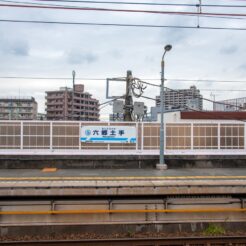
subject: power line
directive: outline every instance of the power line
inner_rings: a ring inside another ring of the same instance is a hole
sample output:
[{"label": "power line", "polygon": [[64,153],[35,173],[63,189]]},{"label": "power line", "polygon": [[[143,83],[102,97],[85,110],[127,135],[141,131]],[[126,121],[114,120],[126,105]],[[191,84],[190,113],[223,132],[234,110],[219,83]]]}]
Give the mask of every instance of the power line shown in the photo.
[{"label": "power line", "polygon": [[69,5],[60,5],[52,4],[38,3],[30,2],[20,1],[16,2],[18,1],[8,0],[0,0],[0,2],[9,3],[21,4],[25,4],[37,6],[55,6],[66,7]]},{"label": "power line", "polygon": [[106,105],[110,103],[111,102],[115,101],[119,99],[124,98],[124,96],[119,96],[119,97],[109,100],[98,105],[101,106]]},{"label": "power line", "polygon": [[[187,82],[192,82],[201,83],[199,82],[205,83],[209,82],[210,83],[246,83],[246,80],[229,80],[209,79],[196,79],[178,78],[166,78],[165,81]],[[71,77],[45,77],[37,76],[39,77],[29,76],[0,76],[0,79],[17,79],[36,80],[71,80]],[[106,81],[107,78],[98,77],[92,78],[94,77],[80,77],[76,78],[79,80],[98,81]],[[144,80],[153,81],[160,81],[160,78],[144,78]],[[160,85],[155,84],[144,81],[140,81],[150,85],[157,86],[159,87]]]},{"label": "power line", "polygon": [[185,15],[204,16],[202,15],[209,16],[225,16],[242,17],[246,17],[246,14],[236,13],[224,13],[204,12],[197,12],[177,11],[160,11],[150,10],[130,9],[122,9],[102,8],[81,7],[77,7],[67,6],[68,7],[60,6],[50,6],[38,5],[18,4],[0,4],[0,7],[21,8],[28,8],[49,9],[62,10],[91,11],[115,12],[136,13],[152,14],[177,15]]},{"label": "power line", "polygon": [[184,26],[178,25],[151,25],[145,24],[130,24],[102,23],[82,22],[72,22],[52,21],[40,21],[28,20],[0,19],[0,22],[17,23],[39,24],[45,24],[66,25],[79,25],[94,26],[115,27],[126,27],[147,28],[164,28],[185,29],[198,29],[203,30],[220,30],[241,31],[246,31],[246,27],[244,28],[224,27],[220,27],[200,26],[188,26],[182,25]]},{"label": "power line", "polygon": [[246,90],[242,89],[241,90],[229,89],[207,89],[199,88],[199,90],[204,91],[209,91],[213,92],[211,91],[220,92],[237,92],[246,91]]},{"label": "power line", "polygon": [[[202,111],[191,108],[187,106],[186,107],[187,109],[193,111],[206,114],[209,118],[210,117],[211,120],[213,120],[213,116],[211,115],[209,115],[206,113],[210,111]],[[229,118],[224,116],[219,116],[223,119],[225,119],[229,120],[227,119],[234,120],[244,122],[246,122],[245,120],[238,119],[230,117]],[[149,97],[145,96],[141,96],[144,98],[156,101],[160,101],[159,100]],[[166,105],[171,106],[180,106],[178,105],[173,105],[166,103],[165,103]],[[237,105],[233,105],[234,107]],[[222,102],[221,104],[223,104]]]},{"label": "power line", "polygon": [[[238,106],[233,104],[217,101],[211,100],[212,99],[205,98],[201,96],[199,96],[193,95],[194,98],[202,99],[202,100],[210,102],[215,103],[222,105],[235,107],[240,109],[241,107],[242,106]],[[176,90],[166,87],[164,88],[169,89],[167,90],[171,91],[175,92],[179,94],[183,94],[184,93],[178,90]],[[156,99],[150,97],[142,96],[143,97],[147,99],[151,99],[156,101],[160,101],[160,100],[156,98]]]},{"label": "power line", "polygon": [[143,81],[137,78],[134,79],[136,79],[140,82],[142,83],[156,87],[160,87],[160,85],[154,84],[149,82]]},{"label": "power line", "polygon": [[[46,6],[46,7],[50,6],[53,7],[51,6],[60,7],[65,7],[72,8],[70,7],[79,8],[81,7],[77,6],[62,5],[52,4],[42,4],[38,3],[22,2],[24,1],[19,2],[10,0],[0,0],[0,2],[14,3],[21,4],[25,4],[37,6]],[[206,15],[206,14],[199,17],[201,18],[213,18],[226,19],[241,20],[245,20],[246,17],[232,17],[226,16],[228,17],[218,16],[214,16]],[[194,14],[190,14],[192,15],[186,15],[189,16],[194,17]],[[179,5],[181,4],[176,4]],[[182,4],[181,5],[182,7]],[[246,8],[246,5],[245,6]]]},{"label": "power line", "polygon": [[[50,77],[52,78],[42,77],[0,77],[0,79],[3,78],[10,78],[12,79],[16,78],[21,79],[36,79],[47,80],[51,79],[56,80],[61,79],[68,80],[72,78],[58,78]],[[236,105],[226,103],[218,102],[219,101],[214,101],[210,99],[207,98],[194,96],[196,98],[200,98],[203,100],[210,102],[215,103],[232,106],[234,106]],[[160,85],[158,85],[141,80],[137,78],[134,79],[137,79],[142,83],[153,86],[158,87],[160,87]],[[179,93],[183,93],[178,90],[170,89],[172,88],[164,87],[167,89],[171,91],[172,91]],[[106,77],[105,79],[97,78],[90,78],[90,80],[103,80],[106,81]],[[118,97],[106,102],[107,103],[114,101],[123,97]],[[77,78],[77,80],[89,80],[88,78]],[[214,91],[216,90],[204,89],[203,90]],[[246,91],[246,90],[232,90],[235,91]],[[241,83],[243,82],[245,83],[246,81],[237,81]],[[231,90],[221,90],[224,91],[233,91]],[[100,104],[100,106],[105,104],[103,103],[104,104]],[[237,107],[241,108],[240,107],[240,106],[236,106]],[[233,82],[235,81],[231,81],[229,82]],[[222,82],[222,80],[219,81]],[[215,80],[214,82],[216,82]],[[228,82],[227,80],[226,82]],[[201,90],[203,89],[199,89]],[[217,91],[219,91],[218,89]]]},{"label": "power line", "polygon": [[[215,101],[207,98],[201,97],[203,96],[198,96],[194,95],[193,97],[195,98],[202,99],[202,100],[210,102],[219,104],[228,106],[232,106],[238,108],[242,108],[239,106],[228,103],[224,103],[219,101]],[[170,89],[172,88],[164,87],[167,89],[171,91],[175,92],[179,94],[183,94],[184,93],[178,90]]]},{"label": "power line", "polygon": [[58,0],[60,1],[54,0],[35,0],[33,1],[40,2],[56,2],[75,3],[81,3],[100,4],[106,4],[125,5],[138,5],[157,6],[188,6],[195,7],[199,6],[204,7],[216,7],[235,8],[242,8],[246,7],[246,5],[232,5],[224,4],[226,5],[210,4],[196,4],[178,3],[160,3],[142,2],[125,2],[121,1],[117,2],[113,1],[85,1],[79,0],[81,1],[69,0]]},{"label": "power line", "polygon": [[208,83],[206,82],[212,83],[216,82],[217,83],[245,83],[246,81],[244,80],[223,80],[213,79],[215,80],[211,79],[182,79],[182,78],[180,79],[170,78],[165,80],[169,81],[184,82],[195,82],[200,83],[200,82],[204,83],[202,82]]},{"label": "power line", "polygon": [[[0,79],[20,79],[41,80],[69,80],[72,78],[70,77],[29,77],[13,76],[4,76],[0,77]],[[101,78],[77,78],[75,79],[84,80],[105,80],[107,79]]]},{"label": "power line", "polygon": [[[0,79],[2,78],[15,79],[30,79],[49,80],[57,80],[61,79],[68,80],[72,78],[68,77],[26,77],[22,77],[6,76],[2,76]],[[194,94],[194,98],[198,98],[206,101],[223,105],[225,105],[240,108],[242,107],[233,104],[217,101],[212,100],[201,96],[195,96]],[[102,103],[98,105],[101,106],[109,104],[109,103],[124,97],[125,96],[120,96],[118,97]],[[81,80],[79,79],[86,80],[105,80],[106,82],[106,79],[98,78],[77,78],[77,80]],[[150,85],[160,87],[160,85],[158,85],[151,83],[145,81],[139,80],[141,82]],[[152,100],[156,101],[160,101],[158,99],[145,96],[141,95],[141,97]],[[173,91],[177,93],[183,93],[178,90],[170,89],[172,88],[164,87],[167,89],[171,91]],[[221,90],[224,91],[243,91],[241,90]],[[245,83],[246,81],[237,81],[241,83],[243,82]],[[206,90],[208,89],[199,89],[202,90]],[[199,111],[197,112],[201,112],[203,111]],[[208,90],[210,91],[212,91],[213,90]],[[233,82],[235,81],[230,81]],[[242,90],[245,91],[246,91],[246,90]]]}]

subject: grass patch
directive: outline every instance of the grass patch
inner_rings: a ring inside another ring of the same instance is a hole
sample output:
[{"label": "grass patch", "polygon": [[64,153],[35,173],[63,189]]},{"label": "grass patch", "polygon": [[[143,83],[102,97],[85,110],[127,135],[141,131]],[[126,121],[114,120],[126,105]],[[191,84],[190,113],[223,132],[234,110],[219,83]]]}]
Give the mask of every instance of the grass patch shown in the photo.
[{"label": "grass patch", "polygon": [[226,232],[224,228],[218,225],[213,224],[209,224],[209,226],[205,229],[203,233],[205,234],[203,235],[210,236],[225,235]]}]

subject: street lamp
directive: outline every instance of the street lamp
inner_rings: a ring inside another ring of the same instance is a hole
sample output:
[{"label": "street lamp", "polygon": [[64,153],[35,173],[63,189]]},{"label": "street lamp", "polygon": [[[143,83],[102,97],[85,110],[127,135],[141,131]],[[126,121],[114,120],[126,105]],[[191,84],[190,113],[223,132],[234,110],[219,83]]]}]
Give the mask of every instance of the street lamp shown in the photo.
[{"label": "street lamp", "polygon": [[164,162],[164,111],[165,107],[164,102],[165,104],[164,97],[164,79],[165,81],[164,74],[164,57],[166,53],[172,49],[172,47],[171,45],[167,45],[164,47],[164,51],[161,62],[161,80],[160,97],[160,101],[161,115],[160,134],[160,155],[159,162],[156,166],[157,169],[161,170],[165,170],[167,169],[167,165]]},{"label": "street lamp", "polygon": [[74,118],[74,97],[75,83],[75,77],[76,73],[73,69],[72,74],[73,80],[72,95],[72,115],[71,119],[73,122]]}]

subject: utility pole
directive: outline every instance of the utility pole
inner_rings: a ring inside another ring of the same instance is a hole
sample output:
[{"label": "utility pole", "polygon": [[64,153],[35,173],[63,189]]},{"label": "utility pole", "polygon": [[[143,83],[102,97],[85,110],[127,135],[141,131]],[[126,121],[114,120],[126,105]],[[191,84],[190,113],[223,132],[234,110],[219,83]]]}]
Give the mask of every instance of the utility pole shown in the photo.
[{"label": "utility pole", "polygon": [[75,83],[75,76],[76,74],[74,70],[72,72],[73,80],[72,95],[72,115],[71,119],[74,120],[74,93],[75,85],[74,87]]},{"label": "utility pole", "polygon": [[131,122],[131,121],[135,120],[132,114],[135,109],[136,111],[136,107],[134,110],[133,100],[133,96],[137,98],[141,97],[146,87],[140,79],[134,78],[133,79],[132,72],[133,71],[128,70],[127,72],[126,79],[125,77],[115,78],[107,78],[106,93],[106,98],[109,99],[117,100],[119,97],[113,96],[109,96],[109,82],[112,81],[117,81],[126,82],[126,91],[124,95],[119,98],[124,98],[125,100],[124,105],[122,105],[123,101],[117,101],[119,102],[118,104],[115,100],[115,109],[113,109],[114,112],[122,114],[123,112],[123,120]]},{"label": "utility pole", "polygon": [[131,93],[131,89],[132,75],[132,71],[128,70],[127,72],[126,83],[126,89],[125,102],[124,117],[124,121],[132,121],[132,115],[133,101]]}]

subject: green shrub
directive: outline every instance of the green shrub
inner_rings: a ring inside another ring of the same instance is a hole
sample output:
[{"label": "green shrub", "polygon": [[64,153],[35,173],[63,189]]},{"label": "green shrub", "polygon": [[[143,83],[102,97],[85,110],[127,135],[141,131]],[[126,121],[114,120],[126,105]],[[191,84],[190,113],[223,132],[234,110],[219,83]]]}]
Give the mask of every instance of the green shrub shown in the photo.
[{"label": "green shrub", "polygon": [[209,224],[209,226],[204,230],[204,234],[208,236],[224,235],[225,233],[225,229],[222,227],[218,225],[213,224]]}]

